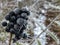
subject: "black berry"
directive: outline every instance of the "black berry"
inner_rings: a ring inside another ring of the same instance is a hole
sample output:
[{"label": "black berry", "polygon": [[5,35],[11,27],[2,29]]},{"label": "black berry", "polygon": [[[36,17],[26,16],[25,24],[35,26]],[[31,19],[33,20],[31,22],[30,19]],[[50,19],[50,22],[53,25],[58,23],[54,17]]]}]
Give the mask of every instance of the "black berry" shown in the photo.
[{"label": "black berry", "polygon": [[12,27],[10,30],[10,33],[15,34],[15,31]]},{"label": "black berry", "polygon": [[8,22],[8,27],[11,28],[15,27],[14,26],[14,23],[10,22],[9,24]]},{"label": "black berry", "polygon": [[25,40],[27,37],[27,36],[24,32],[23,37]]},{"label": "black berry", "polygon": [[18,8],[17,7],[14,11],[16,15],[20,15],[22,10],[21,10]]},{"label": "black berry", "polygon": [[2,22],[2,26],[7,26],[7,22]]},{"label": "black berry", "polygon": [[11,16],[15,16],[16,15],[14,11],[10,11],[12,12],[9,12],[10,17]]},{"label": "black berry", "polygon": [[17,19],[17,24],[21,26],[24,24],[24,19],[20,18]]},{"label": "black berry", "polygon": [[27,13],[27,15],[30,15],[30,12],[28,10],[24,9],[22,9],[22,13]]},{"label": "black berry", "polygon": [[10,28],[8,27],[6,27],[5,31],[8,32],[10,32]]},{"label": "black berry", "polygon": [[10,20],[10,22],[12,22],[16,21],[16,17],[14,16],[12,16]]},{"label": "black berry", "polygon": [[10,15],[6,15],[5,18],[6,20],[10,20]]}]

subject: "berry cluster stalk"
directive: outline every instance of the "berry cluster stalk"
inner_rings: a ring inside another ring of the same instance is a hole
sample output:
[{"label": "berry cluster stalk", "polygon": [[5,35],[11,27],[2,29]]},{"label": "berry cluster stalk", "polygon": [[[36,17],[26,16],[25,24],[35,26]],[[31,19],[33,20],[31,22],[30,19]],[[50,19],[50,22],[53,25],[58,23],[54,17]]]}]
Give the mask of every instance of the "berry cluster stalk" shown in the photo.
[{"label": "berry cluster stalk", "polygon": [[11,45],[12,36],[11,32],[10,34],[9,45]]}]

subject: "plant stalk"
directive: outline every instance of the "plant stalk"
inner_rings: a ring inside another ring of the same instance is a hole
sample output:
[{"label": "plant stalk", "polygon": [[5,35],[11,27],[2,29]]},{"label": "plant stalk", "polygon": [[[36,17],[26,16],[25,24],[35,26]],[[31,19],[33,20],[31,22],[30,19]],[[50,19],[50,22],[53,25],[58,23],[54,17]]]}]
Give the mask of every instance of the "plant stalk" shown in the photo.
[{"label": "plant stalk", "polygon": [[9,45],[11,45],[12,36],[11,32],[10,34]]}]

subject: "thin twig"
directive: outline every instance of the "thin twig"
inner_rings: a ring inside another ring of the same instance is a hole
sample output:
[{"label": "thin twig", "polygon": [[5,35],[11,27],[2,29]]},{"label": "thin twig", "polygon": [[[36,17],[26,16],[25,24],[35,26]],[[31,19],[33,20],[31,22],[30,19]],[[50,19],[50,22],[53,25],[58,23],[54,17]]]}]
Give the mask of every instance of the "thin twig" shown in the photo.
[{"label": "thin twig", "polygon": [[9,45],[11,45],[12,36],[11,32],[10,34]]},{"label": "thin twig", "polygon": [[60,16],[59,14],[54,20],[53,18],[53,21],[47,26],[45,30],[43,30],[34,40],[33,38],[30,44],[31,45],[32,45],[34,41],[38,38],[39,38],[39,37],[42,33],[46,32],[48,28],[52,25],[55,20],[58,19],[59,15]]}]

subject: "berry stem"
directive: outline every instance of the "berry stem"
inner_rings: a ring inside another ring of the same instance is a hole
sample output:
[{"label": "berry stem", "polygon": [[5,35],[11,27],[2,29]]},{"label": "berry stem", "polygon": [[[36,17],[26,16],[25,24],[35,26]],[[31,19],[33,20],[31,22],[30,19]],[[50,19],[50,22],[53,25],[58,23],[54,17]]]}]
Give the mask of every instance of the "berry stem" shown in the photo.
[{"label": "berry stem", "polygon": [[12,36],[11,32],[10,34],[9,45],[11,45]]}]

